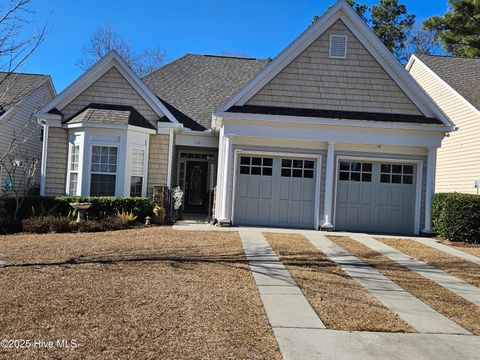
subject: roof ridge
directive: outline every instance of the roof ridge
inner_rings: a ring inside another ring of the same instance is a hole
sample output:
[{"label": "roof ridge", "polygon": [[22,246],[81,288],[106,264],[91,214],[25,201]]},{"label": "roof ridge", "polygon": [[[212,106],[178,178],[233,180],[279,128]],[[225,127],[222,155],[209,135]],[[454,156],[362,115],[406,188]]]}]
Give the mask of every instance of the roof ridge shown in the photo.
[{"label": "roof ridge", "polygon": [[51,75],[42,73],[38,73],[22,72],[16,72],[0,71],[0,74],[4,74],[21,75],[32,75],[36,76],[51,77]]},{"label": "roof ridge", "polygon": [[413,54],[417,57],[435,57],[451,59],[459,59],[476,60],[480,60],[480,57],[474,57],[460,56],[448,55],[430,54]]}]

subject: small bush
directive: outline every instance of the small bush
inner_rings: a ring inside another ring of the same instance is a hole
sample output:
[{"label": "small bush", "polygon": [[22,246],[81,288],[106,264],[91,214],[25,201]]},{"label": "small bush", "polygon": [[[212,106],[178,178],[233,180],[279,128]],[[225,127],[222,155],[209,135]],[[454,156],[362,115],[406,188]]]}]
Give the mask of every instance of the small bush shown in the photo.
[{"label": "small bush", "polygon": [[435,194],[432,204],[432,218],[433,230],[440,236],[452,241],[460,241],[468,243],[480,243],[480,196],[470,194],[450,193]]},{"label": "small bush", "polygon": [[126,229],[130,226],[127,220],[118,216],[113,216],[100,220],[96,221],[94,220],[90,220],[84,221],[76,225],[78,231],[83,232],[98,232],[119,230]]},{"label": "small bush", "polygon": [[49,233],[53,232],[57,233],[70,232],[74,231],[75,227],[71,219],[65,217],[47,216],[39,216],[37,217],[31,217],[22,221],[23,229],[25,232],[34,233]]},{"label": "small bush", "polygon": [[14,233],[22,231],[22,226],[21,222],[13,220],[13,219],[5,217],[0,217],[0,235]]}]

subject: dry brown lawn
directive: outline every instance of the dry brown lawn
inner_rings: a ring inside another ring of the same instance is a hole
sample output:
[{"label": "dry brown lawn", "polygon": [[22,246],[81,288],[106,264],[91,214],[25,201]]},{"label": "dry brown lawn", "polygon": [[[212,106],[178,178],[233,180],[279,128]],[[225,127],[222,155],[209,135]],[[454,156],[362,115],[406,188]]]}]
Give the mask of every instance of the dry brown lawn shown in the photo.
[{"label": "dry brown lawn", "polygon": [[480,308],[452,292],[430,280],[414,272],[356,241],[348,237],[329,236],[327,237],[333,241],[353,255],[359,258],[412,294],[438,312],[444,315],[464,328],[476,335],[480,335]]},{"label": "dry brown lawn", "polygon": [[1,292],[0,301],[0,339],[55,340],[59,339],[76,340],[79,346],[75,349],[40,350],[33,348],[22,350],[0,349],[0,358],[17,359],[31,358],[144,359],[201,359],[205,358],[228,359],[238,358],[281,359],[274,336],[267,319],[252,276],[246,263],[239,237],[236,233],[214,232],[179,232],[166,228],[149,228],[96,234],[79,234],[17,235],[0,237],[0,252],[10,265],[0,269]]},{"label": "dry brown lawn", "polygon": [[376,239],[408,255],[435,267],[451,274],[475,286],[480,287],[480,266],[468,261],[433,248],[413,240],[407,239],[378,238]]},{"label": "dry brown lawn", "polygon": [[342,271],[340,267],[330,260],[304,237],[297,234],[278,234],[266,233],[264,235],[268,241],[297,283],[305,296],[324,323],[330,329],[353,331],[409,332],[414,332],[414,329],[385,307],[355,280]]},{"label": "dry brown lawn", "polygon": [[475,256],[476,256],[480,257],[480,244],[469,244],[457,242],[453,242],[445,240],[441,242],[446,245],[471,254]]}]

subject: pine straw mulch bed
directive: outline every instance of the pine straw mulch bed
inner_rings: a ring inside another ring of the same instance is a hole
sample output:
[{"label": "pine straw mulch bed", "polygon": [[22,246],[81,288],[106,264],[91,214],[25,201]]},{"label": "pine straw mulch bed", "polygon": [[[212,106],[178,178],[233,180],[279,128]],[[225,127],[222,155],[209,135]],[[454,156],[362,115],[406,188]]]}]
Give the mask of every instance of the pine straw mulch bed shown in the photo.
[{"label": "pine straw mulch bed", "polygon": [[379,241],[423,262],[449,273],[475,286],[480,287],[480,266],[468,261],[433,248],[427,245],[422,244],[414,240],[408,239],[376,238]]},{"label": "pine straw mulch bed", "polygon": [[337,330],[354,331],[401,332],[416,332],[412,328],[395,314],[385,307],[362,286],[347,274],[343,270],[309,242],[304,236],[297,234],[281,234],[265,233],[264,235],[292,276],[313,308],[328,328]]},{"label": "pine straw mulch bed", "polygon": [[362,244],[348,237],[334,236],[327,236],[333,241],[353,255],[359,258],[396,283],[401,287],[415,296],[436,311],[444,315],[464,328],[476,335],[480,335],[480,308],[445,288],[397,263]]},{"label": "pine straw mulch bed", "polygon": [[7,257],[9,265],[0,269],[1,292],[0,301],[0,339],[23,339],[40,340],[75,339],[79,346],[75,349],[40,350],[33,348],[26,350],[0,349],[0,358],[18,359],[31,358],[42,359],[104,358],[117,359],[130,358],[173,359],[228,358],[281,359],[276,341],[267,319],[252,276],[246,263],[238,234],[221,232],[180,232],[165,228],[150,228],[93,234],[79,234],[17,235],[0,237],[0,252]]}]

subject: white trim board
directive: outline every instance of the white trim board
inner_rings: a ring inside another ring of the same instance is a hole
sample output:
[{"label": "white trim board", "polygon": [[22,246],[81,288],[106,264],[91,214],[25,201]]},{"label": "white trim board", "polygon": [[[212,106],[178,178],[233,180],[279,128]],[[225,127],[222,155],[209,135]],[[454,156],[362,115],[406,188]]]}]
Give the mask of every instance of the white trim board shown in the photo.
[{"label": "white trim board", "polygon": [[251,155],[294,158],[303,158],[314,159],[316,163],[315,184],[316,187],[315,192],[314,225],[314,229],[318,229],[320,224],[320,208],[321,184],[322,154],[314,153],[309,153],[287,152],[264,149],[266,150],[260,150],[236,148],[234,151],[233,176],[231,198],[231,219],[232,225],[235,225],[235,204],[238,158],[242,155]]},{"label": "white trim board", "polygon": [[180,124],[177,120],[165,106],[135,73],[115,50],[111,50],[106,56],[101,59],[93,66],[78,78],[57,96],[47,104],[39,111],[37,116],[42,117],[54,108],[58,108],[62,109],[72,101],[80,94],[93,84],[110,69],[115,67],[121,74],[147,103],[160,117],[165,116],[173,123]]},{"label": "white trim board", "polygon": [[420,234],[421,207],[423,180],[423,162],[425,161],[405,158],[390,158],[386,157],[364,156],[335,155],[335,164],[336,168],[335,173],[335,182],[333,210],[333,220],[332,224],[335,230],[336,220],[337,194],[338,188],[339,167],[339,163],[341,160],[374,162],[378,163],[382,162],[389,163],[415,164],[417,168],[416,179],[415,204],[414,225],[414,234]]},{"label": "white trim board", "polygon": [[219,116],[235,105],[242,106],[284,69],[320,36],[338,20],[342,20],[349,29],[366,48],[391,77],[394,81],[419,109],[425,116],[436,117],[448,126],[454,126],[448,118],[408,73],[398,61],[388,50],[368,26],[345,0],[339,0],[328,9],[314,24],[309,27],[240,90],[223,105],[215,115]]}]

